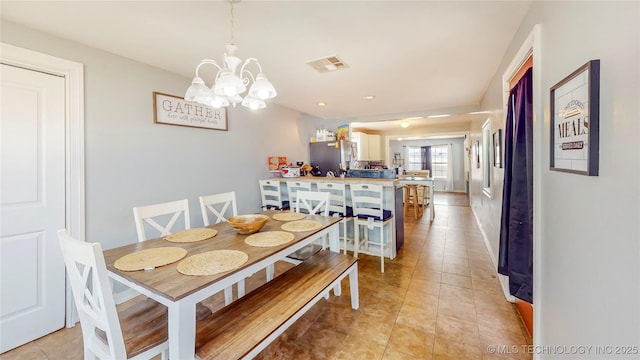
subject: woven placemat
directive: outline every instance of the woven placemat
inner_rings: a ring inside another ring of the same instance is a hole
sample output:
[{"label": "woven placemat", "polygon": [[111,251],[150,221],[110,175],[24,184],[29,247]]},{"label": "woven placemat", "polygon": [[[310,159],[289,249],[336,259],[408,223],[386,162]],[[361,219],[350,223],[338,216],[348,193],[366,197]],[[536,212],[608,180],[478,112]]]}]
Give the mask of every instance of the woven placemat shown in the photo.
[{"label": "woven placemat", "polygon": [[282,212],[280,213],[275,214],[271,217],[275,220],[282,221],[291,221],[300,220],[306,217],[308,215],[303,213],[289,212]]},{"label": "woven placemat", "polygon": [[180,243],[196,242],[214,237],[217,233],[217,230],[208,228],[195,228],[181,231],[168,235],[164,239],[171,242]]},{"label": "woven placemat", "polygon": [[322,227],[322,224],[316,221],[310,220],[300,220],[298,221],[294,221],[283,224],[281,227],[282,230],[293,232],[298,232],[311,231],[319,229]]},{"label": "woven placemat", "polygon": [[160,247],[158,248],[146,249],[129,254],[121,257],[114,262],[114,267],[122,271],[135,271],[155,268],[173,263],[183,258],[187,255],[187,250],[179,247]]},{"label": "woven placemat", "polygon": [[242,251],[230,250],[214,250],[190,256],[181,261],[177,266],[178,272],[187,275],[200,276],[213,275],[235,269],[239,267],[248,261],[248,255]]},{"label": "woven placemat", "polygon": [[260,247],[268,247],[277,246],[288,243],[294,239],[295,235],[289,232],[281,231],[268,231],[264,232],[258,233],[248,236],[245,240],[245,243],[251,246]]}]

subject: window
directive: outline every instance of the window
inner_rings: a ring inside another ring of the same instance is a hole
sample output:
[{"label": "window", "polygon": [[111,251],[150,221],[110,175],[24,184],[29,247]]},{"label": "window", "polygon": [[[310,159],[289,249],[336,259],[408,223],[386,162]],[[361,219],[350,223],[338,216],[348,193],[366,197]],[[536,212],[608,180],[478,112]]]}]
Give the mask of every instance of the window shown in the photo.
[{"label": "window", "polygon": [[440,178],[447,179],[448,162],[447,164],[448,156],[448,150],[447,145],[440,145],[436,146],[432,146],[431,151],[432,165],[431,176],[435,178]]},{"label": "window", "polygon": [[422,170],[421,159],[421,151],[420,147],[407,147],[407,166],[406,170]]},{"label": "window", "polygon": [[[431,177],[445,179],[447,178],[448,164],[447,162],[448,158],[448,149],[447,145],[436,145],[431,147],[431,160],[432,164],[431,169]],[[422,170],[421,147],[407,147],[407,171],[416,170]]]}]

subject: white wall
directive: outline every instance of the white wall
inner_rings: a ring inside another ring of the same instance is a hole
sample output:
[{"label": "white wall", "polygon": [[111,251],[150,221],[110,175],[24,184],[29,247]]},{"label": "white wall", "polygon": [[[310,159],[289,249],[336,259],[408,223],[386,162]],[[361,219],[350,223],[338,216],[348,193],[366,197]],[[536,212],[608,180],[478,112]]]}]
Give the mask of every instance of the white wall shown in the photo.
[{"label": "white wall", "polygon": [[[534,60],[534,68],[539,71],[541,82],[534,85],[534,96],[538,96],[544,111],[534,115],[534,136],[542,139],[541,151],[533,154],[541,175],[534,179],[540,190],[536,195],[539,216],[535,219],[541,232],[536,235],[534,281],[534,342],[538,345],[591,345],[595,346],[640,345],[640,165],[639,126],[640,2],[534,2],[505,56],[482,102],[482,109],[493,110],[502,108],[502,74],[535,24],[541,24],[541,56]],[[549,88],[591,59],[601,59],[600,114],[600,176],[592,177],[549,171]],[[480,172],[473,171],[472,205],[491,243],[491,253],[497,255],[500,195],[490,200],[481,194]],[[595,354],[595,347],[590,353],[572,355],[546,354],[535,357],[541,359],[630,359],[639,355]],[[504,114],[499,110],[490,115],[493,125],[504,125]],[[480,124],[474,124],[475,137],[479,139]]]},{"label": "white wall", "polygon": [[228,131],[222,131],[154,124],[152,96],[153,90],[182,97],[191,80],[172,73],[105,52],[61,39],[14,24],[2,21],[2,42],[85,64],[85,139],[86,173],[86,240],[93,242],[101,242],[106,249],[137,241],[132,211],[133,207],[187,198],[190,203],[191,227],[203,226],[197,199],[199,195],[231,191],[236,191],[240,214],[260,210],[260,199],[257,180],[271,175],[267,171],[267,157],[271,155],[287,156],[290,161],[308,161],[308,133],[314,119],[296,111],[273,104],[260,111],[253,112],[241,107],[228,109]]}]

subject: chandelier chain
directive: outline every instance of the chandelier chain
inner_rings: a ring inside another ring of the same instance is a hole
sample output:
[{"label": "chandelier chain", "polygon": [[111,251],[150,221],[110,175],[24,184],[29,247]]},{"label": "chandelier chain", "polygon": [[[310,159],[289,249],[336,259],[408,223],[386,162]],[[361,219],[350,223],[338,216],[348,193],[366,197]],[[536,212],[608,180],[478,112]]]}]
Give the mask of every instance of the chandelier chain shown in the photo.
[{"label": "chandelier chain", "polygon": [[230,14],[231,32],[231,44],[235,44],[234,27],[234,5],[233,7],[234,0],[230,0]]}]

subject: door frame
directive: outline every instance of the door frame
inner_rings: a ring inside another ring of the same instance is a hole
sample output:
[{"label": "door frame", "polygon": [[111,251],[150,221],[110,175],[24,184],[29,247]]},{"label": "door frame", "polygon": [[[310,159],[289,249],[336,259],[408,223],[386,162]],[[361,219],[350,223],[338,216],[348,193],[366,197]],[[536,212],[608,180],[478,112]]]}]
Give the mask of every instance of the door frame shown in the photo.
[{"label": "door frame", "polygon": [[[511,86],[509,82],[531,55],[533,59],[532,75],[533,79],[533,154],[538,157],[533,161],[533,307],[535,308],[542,296],[540,282],[542,270],[541,250],[542,218],[542,177],[544,160],[549,158],[542,155],[545,153],[543,148],[545,135],[544,120],[544,107],[541,70],[542,59],[541,54],[541,24],[536,24],[521,46],[508,67],[503,74],[503,104],[504,114],[507,114]],[[498,274],[505,295],[509,301],[514,302],[515,298],[508,293],[508,277]],[[540,311],[534,311],[534,324],[542,323]],[[539,339],[539,326],[534,326],[533,339]]]},{"label": "door frame", "polygon": [[[84,156],[84,73],[83,64],[22,48],[4,43],[0,43],[0,62],[5,64],[64,77],[65,81],[65,164],[65,227],[71,236],[84,241],[85,237],[85,179]],[[67,284],[65,292],[65,322],[67,327],[73,326],[76,322],[70,289]]]}]

